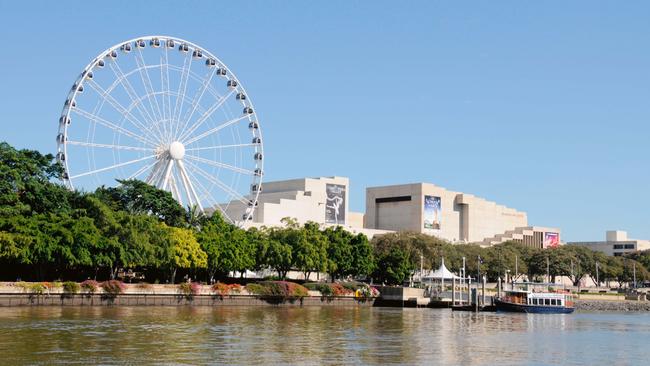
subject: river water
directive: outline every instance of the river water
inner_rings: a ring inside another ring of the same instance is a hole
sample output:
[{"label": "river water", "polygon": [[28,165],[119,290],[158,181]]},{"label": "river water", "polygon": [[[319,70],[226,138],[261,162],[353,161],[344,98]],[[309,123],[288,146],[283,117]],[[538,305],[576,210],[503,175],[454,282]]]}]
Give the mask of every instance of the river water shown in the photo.
[{"label": "river water", "polygon": [[568,315],[469,313],[453,312],[443,309],[348,308],[326,307],[68,307],[0,308],[0,359],[2,365],[37,364],[261,364],[334,364],[521,365],[645,365],[650,363],[650,313],[577,313]]}]

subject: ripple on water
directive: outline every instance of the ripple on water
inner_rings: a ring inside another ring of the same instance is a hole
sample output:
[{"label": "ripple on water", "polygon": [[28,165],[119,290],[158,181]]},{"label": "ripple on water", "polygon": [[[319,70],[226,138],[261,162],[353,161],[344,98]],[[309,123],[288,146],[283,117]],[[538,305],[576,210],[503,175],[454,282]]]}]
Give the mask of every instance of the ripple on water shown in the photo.
[{"label": "ripple on water", "polygon": [[580,313],[564,315],[506,314],[452,312],[448,310],[414,309],[309,307],[301,308],[275,307],[222,307],[218,308],[164,307],[65,308],[44,307],[40,308],[0,308],[0,352],[3,356],[3,364],[303,364],[367,364],[536,365],[561,364],[572,365],[645,364],[650,355],[645,344],[650,334],[650,315],[643,313]]}]

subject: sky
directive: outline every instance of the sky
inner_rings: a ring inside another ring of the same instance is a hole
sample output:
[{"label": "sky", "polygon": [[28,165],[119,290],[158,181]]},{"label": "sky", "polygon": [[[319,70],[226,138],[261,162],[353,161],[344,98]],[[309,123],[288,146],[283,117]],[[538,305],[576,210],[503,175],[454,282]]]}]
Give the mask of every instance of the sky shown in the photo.
[{"label": "sky", "polygon": [[253,99],[264,136],[266,180],[337,175],[350,178],[350,211],[365,211],[365,187],[426,181],[454,191],[470,193],[528,213],[529,224],[561,228],[563,241],[602,240],[606,230],[627,230],[632,238],[650,239],[650,52],[650,3],[643,1],[488,1],[310,1],[189,1],[185,2],[153,1],[0,1],[0,98],[3,126],[0,138],[17,147],[55,153],[58,117],[70,86],[83,67],[101,51],[124,40],[151,34],[171,35],[192,41],[215,54],[235,72]]}]

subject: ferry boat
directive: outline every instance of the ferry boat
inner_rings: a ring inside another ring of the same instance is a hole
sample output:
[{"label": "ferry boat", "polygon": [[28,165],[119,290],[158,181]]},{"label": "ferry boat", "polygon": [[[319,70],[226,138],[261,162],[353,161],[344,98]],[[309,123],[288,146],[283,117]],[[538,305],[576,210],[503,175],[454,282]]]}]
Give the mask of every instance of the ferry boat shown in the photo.
[{"label": "ferry boat", "polygon": [[517,288],[504,291],[504,296],[500,296],[495,299],[495,306],[497,311],[508,312],[538,313],[561,314],[573,313],[575,309],[572,295],[566,290],[545,291],[536,289],[535,286],[549,287],[549,284],[529,283],[517,283]]}]

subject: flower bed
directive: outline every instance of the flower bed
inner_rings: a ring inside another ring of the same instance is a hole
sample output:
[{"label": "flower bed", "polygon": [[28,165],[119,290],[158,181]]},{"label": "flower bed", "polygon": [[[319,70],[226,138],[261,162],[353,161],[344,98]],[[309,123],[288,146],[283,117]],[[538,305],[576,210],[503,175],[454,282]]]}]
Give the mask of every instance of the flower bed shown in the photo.
[{"label": "flower bed", "polygon": [[241,293],[243,288],[240,284],[226,284],[218,282],[212,286],[211,289],[215,294],[215,295],[222,296],[232,295]]},{"label": "flower bed", "polygon": [[296,283],[285,281],[263,281],[263,282],[247,284],[246,288],[247,292],[251,294],[257,295],[263,298],[276,299],[300,299],[308,296],[308,289],[303,286]]}]

